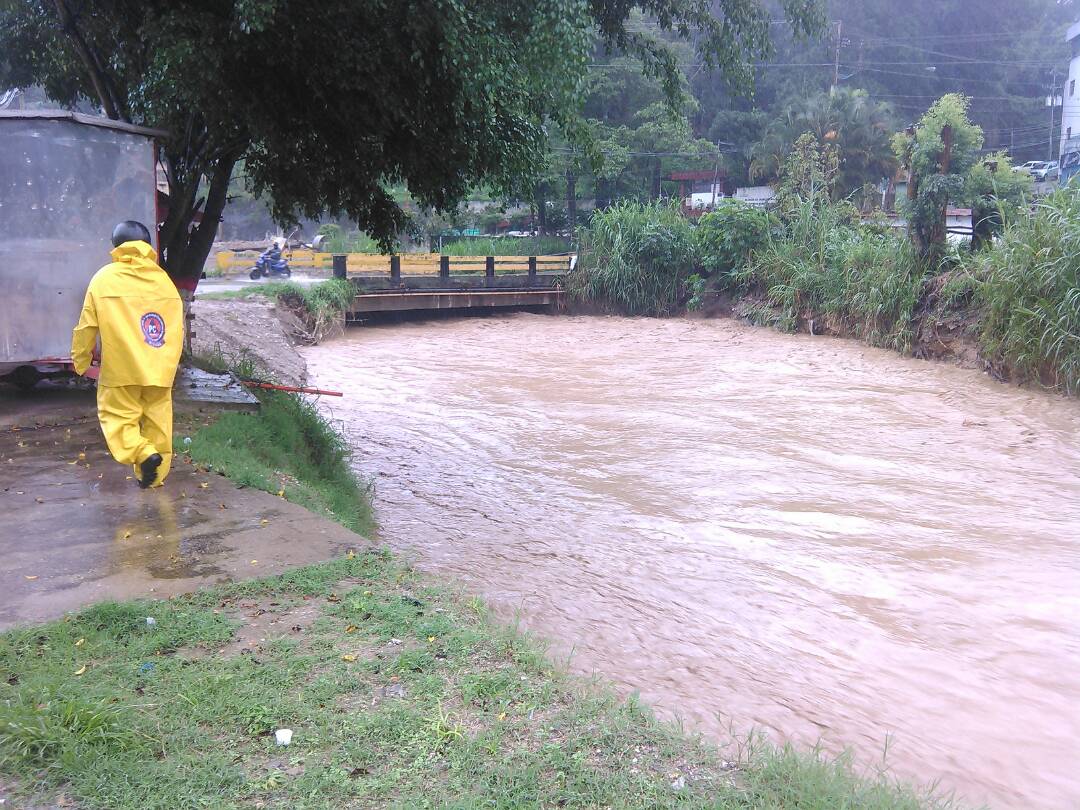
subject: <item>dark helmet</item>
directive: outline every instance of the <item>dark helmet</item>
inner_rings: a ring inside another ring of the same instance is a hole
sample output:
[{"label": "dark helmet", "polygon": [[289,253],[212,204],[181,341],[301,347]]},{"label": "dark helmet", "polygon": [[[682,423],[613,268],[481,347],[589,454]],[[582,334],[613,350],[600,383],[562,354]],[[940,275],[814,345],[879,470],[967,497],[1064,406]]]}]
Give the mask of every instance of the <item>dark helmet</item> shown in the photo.
[{"label": "dark helmet", "polygon": [[113,230],[111,240],[114,248],[126,242],[133,241],[141,241],[151,244],[151,236],[146,226],[139,222],[133,220],[129,220],[118,223]]}]

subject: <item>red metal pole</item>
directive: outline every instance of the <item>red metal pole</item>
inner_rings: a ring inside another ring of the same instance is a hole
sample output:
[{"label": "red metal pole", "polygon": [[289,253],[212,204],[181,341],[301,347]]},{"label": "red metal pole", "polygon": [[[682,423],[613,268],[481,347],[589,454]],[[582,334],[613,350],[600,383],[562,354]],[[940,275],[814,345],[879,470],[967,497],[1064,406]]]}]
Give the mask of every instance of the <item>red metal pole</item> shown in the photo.
[{"label": "red metal pole", "polygon": [[245,380],[240,380],[244,385],[249,387],[287,392],[342,397],[344,393],[319,389],[278,385]]}]

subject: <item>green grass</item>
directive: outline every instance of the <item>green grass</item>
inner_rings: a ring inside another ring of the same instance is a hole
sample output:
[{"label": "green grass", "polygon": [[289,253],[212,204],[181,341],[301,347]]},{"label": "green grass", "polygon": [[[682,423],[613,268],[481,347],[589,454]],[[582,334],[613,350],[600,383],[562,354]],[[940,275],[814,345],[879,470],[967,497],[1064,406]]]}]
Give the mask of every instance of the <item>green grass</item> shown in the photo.
[{"label": "green grass", "polygon": [[915,315],[927,273],[915,256],[910,243],[903,235],[859,227],[840,206],[819,206],[807,201],[791,214],[781,229],[770,232],[766,242],[734,276],[743,291],[760,294],[773,309],[767,316],[769,324],[791,331],[802,328],[860,337],[870,343],[910,354],[915,340]]},{"label": "green grass", "polygon": [[623,201],[594,214],[588,226],[581,229],[581,248],[579,265],[566,279],[566,291],[577,301],[607,311],[630,315],[665,315],[674,312],[689,296],[686,286],[697,259],[692,227],[677,205],[661,201],[646,203]]},{"label": "green grass", "polygon": [[[944,805],[878,776],[862,777],[846,759],[773,747],[758,740],[723,753],[657,719],[635,699],[620,701],[602,686],[565,675],[548,664],[541,648],[525,636],[490,621],[480,603],[435,586],[382,552],[368,551],[270,578],[228,585],[171,600],[100,604],[62,621],[0,634],[0,773],[15,779],[18,801],[57,799],[84,809],[147,810],[154,808],[524,807],[909,808]],[[277,747],[272,733],[283,726],[295,732],[290,747]],[[244,651],[230,641],[244,633],[261,641]]]},{"label": "green grass", "polygon": [[1007,225],[1000,239],[968,261],[966,283],[972,290],[981,315],[981,344],[984,354],[1005,371],[1021,380],[1037,380],[1070,394],[1080,392],[1080,197],[1072,187],[1051,195],[1031,211],[1020,211]]},{"label": "green grass", "polygon": [[465,238],[442,244],[441,255],[459,256],[534,256],[566,253],[570,248],[566,239],[560,237],[547,236],[541,237],[517,238],[513,237],[491,238]]},{"label": "green grass", "polygon": [[[194,462],[223,473],[238,484],[273,493],[281,492],[288,499],[361,533],[369,531],[373,524],[368,492],[350,466],[348,444],[312,403],[297,395],[272,391],[255,391],[261,402],[261,410],[256,414],[223,413],[198,429],[186,449]],[[199,364],[210,370],[223,370],[226,365],[244,379],[258,378],[250,366],[211,358]]]}]

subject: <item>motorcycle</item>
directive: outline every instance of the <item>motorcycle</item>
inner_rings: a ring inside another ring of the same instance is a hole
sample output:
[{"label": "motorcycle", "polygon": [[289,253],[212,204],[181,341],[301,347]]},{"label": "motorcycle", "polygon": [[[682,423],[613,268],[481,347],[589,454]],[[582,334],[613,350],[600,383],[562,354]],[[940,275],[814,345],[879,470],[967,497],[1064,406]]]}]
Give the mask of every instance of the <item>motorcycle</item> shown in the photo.
[{"label": "motorcycle", "polygon": [[272,248],[260,254],[248,276],[254,281],[262,277],[276,277],[289,278],[291,274],[287,259],[278,251]]}]

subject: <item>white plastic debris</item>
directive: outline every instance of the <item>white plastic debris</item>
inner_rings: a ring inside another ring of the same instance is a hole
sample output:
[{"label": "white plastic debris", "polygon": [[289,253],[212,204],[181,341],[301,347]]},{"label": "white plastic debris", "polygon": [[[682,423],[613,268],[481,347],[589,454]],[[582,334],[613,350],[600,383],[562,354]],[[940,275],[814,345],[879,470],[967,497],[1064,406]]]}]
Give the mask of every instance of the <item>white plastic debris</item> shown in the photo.
[{"label": "white plastic debris", "polygon": [[290,744],[292,738],[293,732],[291,729],[278,729],[275,733],[275,739],[278,745],[287,746]]},{"label": "white plastic debris", "polygon": [[146,625],[149,626],[156,626],[156,619],[152,617],[146,617]]},{"label": "white plastic debris", "polygon": [[190,445],[192,441],[191,437],[185,437],[182,442],[186,445]]}]

